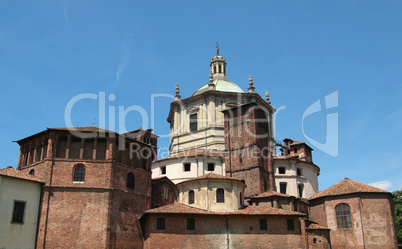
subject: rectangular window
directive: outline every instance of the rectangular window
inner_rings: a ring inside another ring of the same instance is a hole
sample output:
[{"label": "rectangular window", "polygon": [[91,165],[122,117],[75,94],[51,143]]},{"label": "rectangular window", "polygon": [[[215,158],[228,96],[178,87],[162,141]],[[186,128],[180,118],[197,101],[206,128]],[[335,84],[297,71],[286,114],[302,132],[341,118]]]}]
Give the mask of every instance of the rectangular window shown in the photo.
[{"label": "rectangular window", "polygon": [[285,194],[286,194],[286,192],[287,184],[285,183],[280,183],[280,193]]},{"label": "rectangular window", "polygon": [[214,163],[208,163],[208,171],[214,171],[215,165]]},{"label": "rectangular window", "polygon": [[287,230],[292,231],[294,231],[294,220],[289,219],[288,221],[287,219]]},{"label": "rectangular window", "polygon": [[18,223],[23,224],[24,218],[25,208],[26,202],[16,201],[14,201],[14,207],[12,219],[11,223]]},{"label": "rectangular window", "polygon": [[286,168],[284,167],[279,167],[279,174],[285,174],[286,170]]},{"label": "rectangular window", "polygon": [[187,230],[195,230],[195,219],[193,218],[187,218],[186,222],[186,226]]},{"label": "rectangular window", "polygon": [[157,218],[156,221],[156,229],[159,230],[165,230],[165,218]]},{"label": "rectangular window", "polygon": [[195,114],[190,115],[190,132],[192,132],[197,131],[198,127],[197,129],[197,113]]},{"label": "rectangular window", "polygon": [[260,219],[260,230],[267,230],[267,220],[265,219]]},{"label": "rectangular window", "polygon": [[185,171],[189,172],[191,169],[191,164],[189,163],[185,163],[184,166],[184,171]]},{"label": "rectangular window", "polygon": [[166,166],[161,166],[160,169],[161,175],[165,175],[166,173]]},{"label": "rectangular window", "polygon": [[302,169],[301,168],[297,168],[297,176],[302,176]]}]

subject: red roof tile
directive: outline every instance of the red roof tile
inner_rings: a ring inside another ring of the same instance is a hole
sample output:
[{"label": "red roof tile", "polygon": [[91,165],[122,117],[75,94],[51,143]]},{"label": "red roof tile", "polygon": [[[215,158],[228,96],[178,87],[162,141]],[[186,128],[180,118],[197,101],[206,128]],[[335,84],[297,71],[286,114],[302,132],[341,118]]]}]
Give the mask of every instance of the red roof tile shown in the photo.
[{"label": "red roof tile", "polygon": [[356,193],[390,193],[387,191],[377,188],[346,178],[345,179],[339,182],[323,191],[317,192],[311,197],[308,199],[310,200],[319,198],[327,196],[333,196],[349,194]]},{"label": "red roof tile", "polygon": [[258,195],[253,196],[250,198],[261,198],[274,196],[287,197],[293,197],[295,196],[291,196],[286,194],[284,194],[274,191],[271,190],[264,192]]},{"label": "red roof tile", "polygon": [[74,130],[80,131],[95,132],[93,131],[100,132],[106,132],[115,133],[114,131],[108,130],[93,126],[89,126],[91,127],[69,127],[51,128],[47,128],[50,130],[67,130],[76,131]]},{"label": "red roof tile", "polygon": [[33,176],[29,174],[16,169],[9,166],[10,167],[8,167],[1,169],[0,170],[0,174],[1,176],[5,176],[15,178],[32,181],[37,182],[44,183],[44,181],[37,177]]},{"label": "red roof tile", "polygon": [[219,212],[217,211],[210,211],[198,208],[192,207],[179,203],[172,204],[148,210],[146,213],[163,214],[193,214],[216,215],[285,215],[300,216],[304,216],[304,214],[297,212],[281,209],[269,207],[249,206],[241,210],[228,212],[228,211]]}]

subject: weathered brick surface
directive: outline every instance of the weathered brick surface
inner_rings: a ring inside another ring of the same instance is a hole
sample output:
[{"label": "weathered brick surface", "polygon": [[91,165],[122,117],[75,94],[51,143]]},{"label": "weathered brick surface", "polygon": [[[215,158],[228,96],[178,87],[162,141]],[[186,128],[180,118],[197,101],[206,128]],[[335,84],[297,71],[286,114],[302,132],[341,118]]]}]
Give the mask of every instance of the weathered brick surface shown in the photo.
[{"label": "weathered brick surface", "polygon": [[252,104],[232,109],[230,112],[225,112],[225,146],[228,154],[225,160],[226,174],[237,179],[244,180],[247,186],[245,193],[245,197],[259,194],[270,189],[270,178],[273,178],[273,171],[269,167],[269,156],[271,152],[269,150],[269,142],[270,140],[268,128],[269,127],[267,119],[263,111],[258,109]]},{"label": "weathered brick surface", "polygon": [[175,184],[166,177],[161,177],[163,178],[153,179],[152,182],[152,208],[160,207],[166,205],[173,204],[177,198],[177,188]]},{"label": "weathered brick surface", "polygon": [[[194,216],[184,215],[177,216],[169,215],[149,215],[148,220],[145,244],[145,248],[228,248],[228,242],[230,248],[302,248],[300,225],[298,219],[294,218],[295,226],[295,231],[287,231],[287,219],[290,217],[268,216],[222,216],[192,215]],[[161,217],[166,218],[166,230],[156,230],[156,218]],[[186,217],[195,218],[195,230],[186,230]],[[267,219],[268,230],[260,230],[259,223],[259,219]]]},{"label": "weathered brick surface", "polygon": [[[392,201],[389,193],[360,193],[341,196],[325,197],[317,199],[311,200],[311,213],[312,219],[322,225],[331,229],[330,236],[331,244],[332,248],[397,248],[392,208]],[[345,203],[349,205],[352,219],[352,229],[346,230],[339,230],[337,226],[335,207],[341,203]]]},{"label": "weathered brick surface", "polygon": [[[21,146],[20,161],[19,168],[24,171],[35,170],[35,175],[44,180],[45,184],[43,192],[38,235],[38,248],[143,248],[143,242],[139,220],[143,213],[151,207],[151,173],[150,168],[152,157],[150,147],[140,142],[115,137],[101,138],[96,138],[88,143],[75,137],[63,130],[52,130],[38,136],[34,136],[19,142]],[[123,147],[129,148],[133,142],[137,149],[147,148],[150,156],[142,157],[140,152],[133,156],[130,150],[118,150],[120,141],[129,145]],[[82,183],[74,181],[74,170],[77,165],[83,165],[85,169],[85,179]],[[46,152],[38,156],[38,141],[47,141]],[[127,187],[127,177],[129,173],[133,173],[135,181],[134,188]],[[26,157],[28,161],[24,163]]]}]

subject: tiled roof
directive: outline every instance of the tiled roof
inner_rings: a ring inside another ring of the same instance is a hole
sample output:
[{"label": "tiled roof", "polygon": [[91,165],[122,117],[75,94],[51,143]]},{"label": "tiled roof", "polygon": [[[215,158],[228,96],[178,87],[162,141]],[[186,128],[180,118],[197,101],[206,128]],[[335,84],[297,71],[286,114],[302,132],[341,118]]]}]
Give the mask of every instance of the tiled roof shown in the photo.
[{"label": "tiled roof", "polygon": [[180,184],[193,181],[205,179],[215,179],[232,180],[242,182],[244,181],[240,180],[234,178],[221,175],[213,173],[209,173],[195,178],[178,183],[179,184]]},{"label": "tiled roof", "polygon": [[292,155],[284,156],[278,155],[274,155],[273,158],[276,159],[298,159],[299,157],[298,155],[290,156]]},{"label": "tiled roof", "polygon": [[346,178],[345,179],[339,182],[323,191],[317,192],[311,197],[309,198],[310,200],[319,198],[327,196],[333,196],[349,194],[356,193],[388,193],[390,192],[377,188]]},{"label": "tiled roof", "polygon": [[311,224],[307,227],[307,229],[322,230],[331,230],[327,227],[323,226],[313,223]]},{"label": "tiled roof", "polygon": [[227,211],[220,212],[216,211],[210,211],[202,209],[191,207],[190,206],[178,203],[172,204],[148,210],[146,213],[163,214],[194,214],[217,215],[287,215],[300,216],[304,216],[304,214],[297,212],[281,209],[269,207],[249,206],[243,209],[236,211],[227,212]]},{"label": "tiled roof", "polygon": [[287,197],[293,197],[295,196],[291,196],[286,194],[284,194],[274,191],[271,190],[264,192],[258,195],[253,196],[250,198],[261,198],[274,196]]},{"label": "tiled roof", "polygon": [[198,149],[196,150],[190,150],[178,153],[168,157],[161,159],[160,158],[157,162],[167,161],[168,160],[180,158],[178,159],[184,159],[188,157],[196,157],[198,156],[203,157],[205,156],[218,158],[225,157],[225,152],[223,151],[219,151]]},{"label": "tiled roof", "polygon": [[44,183],[44,181],[39,178],[11,167],[10,165],[9,167],[8,167],[1,169],[0,170],[0,174],[1,176],[5,176],[15,178],[32,181],[37,182]]},{"label": "tiled roof", "polygon": [[115,133],[114,131],[108,130],[93,126],[89,126],[91,127],[70,127],[52,128],[47,128],[50,130],[67,130],[72,131],[76,130],[78,131],[82,131],[95,132],[93,131],[100,132],[106,132]]}]

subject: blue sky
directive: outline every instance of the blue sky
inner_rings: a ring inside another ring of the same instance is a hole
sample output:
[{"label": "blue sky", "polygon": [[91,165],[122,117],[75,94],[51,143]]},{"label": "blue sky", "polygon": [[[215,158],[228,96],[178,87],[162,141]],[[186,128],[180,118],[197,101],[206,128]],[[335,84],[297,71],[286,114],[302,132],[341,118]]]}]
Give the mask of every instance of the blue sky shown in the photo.
[{"label": "blue sky", "polygon": [[[287,137],[308,143],[314,148],[313,160],[322,169],[319,177],[320,191],[347,177],[368,184],[380,182],[383,187],[391,191],[402,188],[402,145],[402,83],[402,1],[97,1],[0,1],[0,78],[2,93],[0,100],[0,111],[2,118],[0,124],[0,168],[17,164],[19,146],[12,142],[51,127],[66,127],[64,116],[66,105],[73,97],[83,93],[114,95],[116,100],[106,100],[106,109],[114,108],[118,114],[118,107],[144,109],[148,115],[147,121],[137,112],[130,112],[126,117],[124,126],[129,130],[140,127],[151,128],[151,116],[155,120],[153,128],[157,134],[167,134],[170,126],[166,121],[171,100],[168,96],[155,98],[155,112],[151,114],[151,102],[153,94],[173,94],[176,82],[180,83],[180,93],[183,98],[190,96],[196,89],[208,81],[210,60],[215,54],[215,42],[219,41],[222,55],[226,58],[228,79],[246,90],[248,86],[248,76],[252,73],[257,93],[263,95],[269,89],[272,105],[279,110],[276,125],[276,139],[281,140]],[[319,99],[323,110],[304,118],[304,131],[310,138],[325,144],[327,116],[337,112],[339,122],[337,140],[338,156],[331,156],[309,143],[302,131],[302,117],[307,108]],[[72,121],[75,126],[99,125],[98,100],[87,99],[77,102],[72,111]],[[325,109],[325,96],[338,91],[338,105],[330,109]],[[170,139],[161,137],[158,146],[167,147]]]}]

